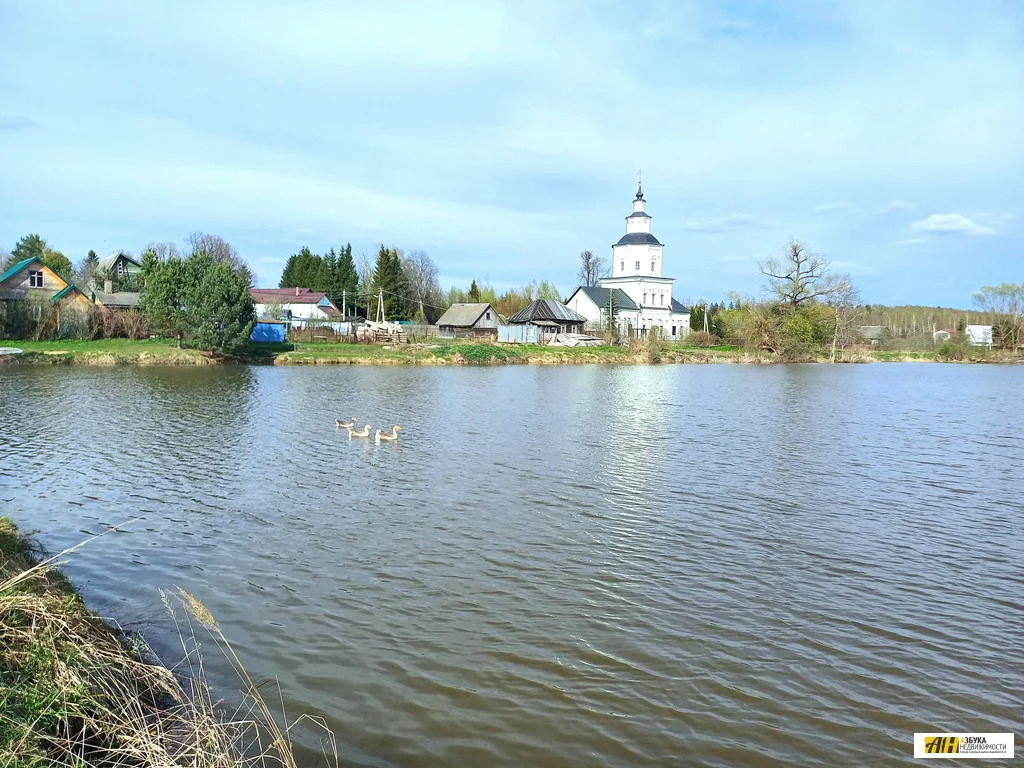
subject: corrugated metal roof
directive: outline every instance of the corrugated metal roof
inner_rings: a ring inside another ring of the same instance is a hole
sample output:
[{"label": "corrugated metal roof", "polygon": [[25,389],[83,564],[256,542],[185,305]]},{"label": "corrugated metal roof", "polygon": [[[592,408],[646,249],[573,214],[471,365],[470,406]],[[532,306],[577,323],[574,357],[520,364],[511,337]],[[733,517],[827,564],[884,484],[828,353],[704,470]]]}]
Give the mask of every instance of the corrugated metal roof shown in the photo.
[{"label": "corrugated metal roof", "polygon": [[608,292],[614,289],[614,301],[617,310],[634,311],[638,309],[637,305],[625,292],[618,288],[613,289],[587,286],[582,286],[578,289],[583,291],[598,307],[607,308],[609,299]]},{"label": "corrugated metal roof", "polygon": [[252,288],[248,290],[254,303],[299,304],[317,304],[324,298],[325,293],[316,291],[306,288],[300,288],[297,296],[294,288]]},{"label": "corrugated metal roof", "polygon": [[586,319],[560,302],[548,299],[539,299],[532,302],[528,306],[509,317],[509,323],[515,324],[541,320],[551,320],[562,323],[585,323]]},{"label": "corrugated metal roof", "polygon": [[690,314],[690,310],[674,298],[671,298],[671,310],[674,312]]},{"label": "corrugated metal roof", "polygon": [[490,303],[457,303],[451,305],[447,311],[438,319],[436,325],[440,326],[463,327],[472,327],[488,309],[492,309]]}]

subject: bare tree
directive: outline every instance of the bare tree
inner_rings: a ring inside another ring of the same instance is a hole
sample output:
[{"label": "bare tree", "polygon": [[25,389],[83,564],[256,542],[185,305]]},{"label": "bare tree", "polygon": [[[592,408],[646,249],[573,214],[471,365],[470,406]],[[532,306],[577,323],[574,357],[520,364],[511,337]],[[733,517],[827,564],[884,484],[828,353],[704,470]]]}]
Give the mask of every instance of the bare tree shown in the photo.
[{"label": "bare tree", "polygon": [[226,263],[245,280],[250,287],[253,285],[254,277],[252,270],[244,259],[233,246],[221,237],[217,235],[198,232],[191,232],[186,240],[190,253],[205,251],[214,261]]},{"label": "bare tree", "polygon": [[580,267],[578,273],[578,277],[580,284],[587,287],[597,286],[604,270],[604,259],[589,250],[580,251]]},{"label": "bare tree", "polygon": [[848,336],[848,331],[853,322],[861,313],[863,309],[860,305],[860,296],[849,274],[833,276],[826,280],[828,291],[825,295],[825,303],[834,311],[834,323],[831,349],[830,362],[835,364],[837,351],[841,337],[845,340]]},{"label": "bare tree", "polygon": [[416,304],[420,316],[429,324],[441,314],[439,308],[442,298],[442,294],[438,279],[438,270],[436,265],[428,254],[421,250],[415,250],[401,258],[402,269],[410,291],[409,299]]},{"label": "bare tree", "polygon": [[769,278],[768,290],[778,302],[789,310],[794,311],[802,304],[828,295],[832,289],[828,276],[830,263],[827,258],[810,250],[806,245],[797,240],[791,240],[787,245],[781,259],[771,258],[759,263],[759,268],[762,274]]},{"label": "bare tree", "polygon": [[170,258],[177,258],[181,256],[179,249],[174,242],[150,242],[142,251],[151,251],[155,254],[158,261],[164,261]]},{"label": "bare tree", "polygon": [[1020,346],[1024,336],[1024,283],[1019,284],[1005,283],[998,286],[985,286],[972,296],[974,302],[983,310],[994,315],[992,322],[994,330],[999,337],[1001,347],[1015,350]]}]

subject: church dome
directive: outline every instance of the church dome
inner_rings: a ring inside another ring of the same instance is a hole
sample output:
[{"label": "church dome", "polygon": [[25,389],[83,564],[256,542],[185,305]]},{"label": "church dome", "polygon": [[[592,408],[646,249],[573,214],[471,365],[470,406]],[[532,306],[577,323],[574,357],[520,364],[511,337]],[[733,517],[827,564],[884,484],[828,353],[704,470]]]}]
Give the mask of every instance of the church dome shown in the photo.
[{"label": "church dome", "polygon": [[653,235],[647,232],[632,232],[624,235],[615,245],[643,244],[658,245],[662,245]]}]

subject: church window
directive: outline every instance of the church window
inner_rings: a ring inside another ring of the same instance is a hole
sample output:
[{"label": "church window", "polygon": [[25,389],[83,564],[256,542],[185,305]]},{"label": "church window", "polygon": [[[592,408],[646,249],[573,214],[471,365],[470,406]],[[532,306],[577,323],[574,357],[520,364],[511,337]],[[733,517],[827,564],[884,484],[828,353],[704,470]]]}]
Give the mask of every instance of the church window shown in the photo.
[{"label": "church window", "polygon": [[640,269],[640,261],[636,261],[635,263],[635,267],[636,271],[639,271]]},{"label": "church window", "polygon": [[647,292],[645,291],[643,295],[643,304],[646,304],[647,302]]},{"label": "church window", "polygon": [[673,337],[676,336],[676,327],[674,324],[671,328],[671,334]]},{"label": "church window", "polygon": [[664,305],[664,293],[661,293],[660,296],[660,304],[663,305]]},{"label": "church window", "polygon": [[620,260],[620,270],[623,271],[624,271],[624,260]]},{"label": "church window", "polygon": [[651,264],[651,270],[652,272],[655,271],[655,261],[652,261]]}]

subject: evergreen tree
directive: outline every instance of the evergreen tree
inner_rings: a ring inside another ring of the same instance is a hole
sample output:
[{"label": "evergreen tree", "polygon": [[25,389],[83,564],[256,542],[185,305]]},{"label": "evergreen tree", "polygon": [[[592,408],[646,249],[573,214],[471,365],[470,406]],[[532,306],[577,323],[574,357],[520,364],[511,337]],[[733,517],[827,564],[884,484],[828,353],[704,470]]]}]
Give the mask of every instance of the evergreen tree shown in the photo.
[{"label": "evergreen tree", "polygon": [[480,302],[481,296],[480,290],[474,278],[467,295],[467,301],[470,303],[476,303]]},{"label": "evergreen tree", "polygon": [[378,301],[370,303],[376,309],[382,291],[383,293],[383,308],[385,319],[389,321],[408,319],[409,315],[407,304],[408,289],[401,263],[401,257],[397,248],[380,245],[374,271],[373,288],[378,297]]},{"label": "evergreen tree", "polygon": [[348,242],[345,247],[341,249],[339,253],[336,267],[337,271],[336,285],[345,292],[348,297],[353,297],[358,289],[359,277],[352,253],[352,246]]},{"label": "evergreen tree", "polygon": [[147,265],[146,253],[143,258],[144,270],[144,286],[140,298],[140,307],[151,330],[157,333],[174,336],[179,348],[182,342],[184,323],[184,312],[186,288],[186,272],[184,262],[178,257],[171,257],[161,262],[155,261],[155,253],[147,251],[152,257]]},{"label": "evergreen tree", "polygon": [[44,259],[47,248],[46,242],[37,234],[30,234],[24,236],[18,240],[11,254],[15,263],[34,257]]},{"label": "evergreen tree", "polygon": [[221,352],[232,352],[245,345],[248,341],[255,323],[255,310],[246,279],[226,262],[215,261],[203,250],[190,256],[184,263],[185,307],[182,318],[182,329],[186,337],[200,349]]}]

